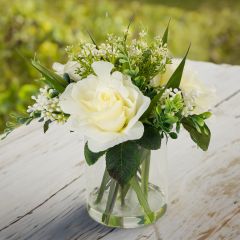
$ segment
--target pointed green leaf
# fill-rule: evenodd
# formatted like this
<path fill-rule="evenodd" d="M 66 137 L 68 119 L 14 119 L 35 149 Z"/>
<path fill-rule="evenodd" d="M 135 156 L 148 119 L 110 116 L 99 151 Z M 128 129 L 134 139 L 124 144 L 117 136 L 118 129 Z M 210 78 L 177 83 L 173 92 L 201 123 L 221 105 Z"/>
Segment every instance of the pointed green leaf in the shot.
<path fill-rule="evenodd" d="M 96 49 L 100 49 L 99 48 L 95 40 L 90 32 L 90 31 L 87 30 L 87 32 L 92 42 L 96 47 Z"/>
<path fill-rule="evenodd" d="M 170 18 L 168 23 L 167 28 L 166 28 L 162 38 L 163 45 L 166 44 L 167 44 L 168 40 L 169 24 L 170 25 L 171 18 Z"/>
<path fill-rule="evenodd" d="M 45 77 L 45 80 L 48 84 L 59 92 L 62 93 L 65 89 L 68 84 L 63 78 L 56 74 L 57 73 L 52 72 L 38 62 L 34 60 L 31 61 L 31 62 L 34 67 Z"/>
<path fill-rule="evenodd" d="M 131 25 L 133 22 L 135 18 L 135 15 L 132 15 L 130 18 L 129 23 L 127 27 L 127 29 L 124 35 L 124 42 L 126 42 L 128 35 L 129 30 Z"/>
<path fill-rule="evenodd" d="M 89 149 L 88 144 L 87 142 L 84 147 L 84 153 L 85 159 L 88 165 L 92 165 L 96 163 L 99 158 L 105 154 L 105 151 L 97 152 L 93 152 Z"/>
<path fill-rule="evenodd" d="M 203 127 L 202 126 L 203 131 L 199 132 L 194 123 L 190 117 L 182 119 L 182 123 L 183 127 L 188 131 L 193 141 L 204 151 L 206 151 L 208 148 L 210 142 L 211 134 L 210 130 L 209 129 L 205 123 Z"/>
<path fill-rule="evenodd" d="M 189 45 L 188 49 L 184 57 L 181 62 L 178 66 L 177 68 L 172 75 L 166 85 L 165 88 L 179 88 L 180 85 L 183 72 L 186 60 L 191 45 Z"/>
<path fill-rule="evenodd" d="M 181 125 L 178 121 L 176 124 L 176 132 L 179 133 L 180 131 Z"/>
<path fill-rule="evenodd" d="M 47 120 L 44 124 L 43 129 L 44 129 L 44 133 L 46 133 L 49 128 L 49 126 L 52 121 L 51 120 Z"/>
<path fill-rule="evenodd" d="M 146 149 L 152 150 L 156 150 L 160 148 L 161 144 L 161 136 L 158 130 L 152 126 L 144 124 L 144 133 L 142 137 L 138 140 L 135 142 Z"/>

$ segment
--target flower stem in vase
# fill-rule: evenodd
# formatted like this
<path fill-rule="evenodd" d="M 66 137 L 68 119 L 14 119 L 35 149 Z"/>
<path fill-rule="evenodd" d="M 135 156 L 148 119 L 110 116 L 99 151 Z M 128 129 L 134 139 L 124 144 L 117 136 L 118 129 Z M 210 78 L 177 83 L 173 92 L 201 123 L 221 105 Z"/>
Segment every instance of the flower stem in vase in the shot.
<path fill-rule="evenodd" d="M 150 163 L 150 159 L 151 153 L 149 150 L 146 155 L 146 159 L 143 161 L 142 166 L 141 173 L 142 177 L 141 180 L 141 184 L 142 190 L 147 200 L 148 198 L 148 187 L 149 177 Z"/>
<path fill-rule="evenodd" d="M 122 208 L 125 204 L 125 193 L 124 195 L 125 191 L 124 193 L 124 187 L 122 186 L 120 186 L 120 194 L 121 206 Z"/>
<path fill-rule="evenodd" d="M 128 192 L 130 188 L 130 184 L 125 184 L 127 185 L 121 186 L 120 190 L 120 194 L 121 204 L 122 207 L 125 206 L 125 199 Z"/>
<path fill-rule="evenodd" d="M 105 211 L 102 216 L 102 219 L 103 223 L 108 224 L 109 222 L 110 216 L 114 207 L 116 201 L 119 188 L 119 184 L 114 180 L 112 179 L 110 184 L 110 188 L 109 192 L 106 206 Z"/>
<path fill-rule="evenodd" d="M 153 212 L 151 210 L 147 200 L 139 184 L 138 180 L 136 176 L 135 176 L 131 179 L 130 183 L 134 191 L 135 191 L 140 204 L 142 207 L 146 215 L 147 219 L 146 223 L 147 222 L 151 223 L 153 222 L 155 217 Z"/>
<path fill-rule="evenodd" d="M 97 204 L 101 202 L 105 189 L 106 190 L 107 184 L 110 180 L 110 177 L 108 173 L 107 169 L 105 169 L 101 184 L 99 189 L 97 198 L 95 202 L 95 204 Z"/>

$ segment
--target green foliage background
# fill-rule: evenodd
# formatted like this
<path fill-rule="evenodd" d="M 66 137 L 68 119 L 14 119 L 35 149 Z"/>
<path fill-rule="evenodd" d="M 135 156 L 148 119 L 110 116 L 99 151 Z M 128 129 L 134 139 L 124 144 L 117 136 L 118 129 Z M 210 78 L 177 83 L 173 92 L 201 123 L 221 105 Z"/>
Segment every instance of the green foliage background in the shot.
<path fill-rule="evenodd" d="M 65 50 L 66 45 L 77 43 L 80 39 L 89 41 L 87 30 L 91 32 L 97 42 L 104 40 L 107 33 L 120 33 L 124 30 L 133 14 L 136 16 L 131 31 L 134 37 L 141 27 L 148 31 L 150 37 L 158 34 L 162 34 L 170 17 L 172 18 L 169 41 L 169 46 L 174 56 L 182 56 L 191 41 L 192 46 L 189 58 L 196 60 L 209 61 L 220 63 L 240 64 L 240 0 L 204 0 L 200 1 L 190 0 L 157 0 L 133 1 L 87 0 L 83 1 L 75 0 L 48 1 L 44 0 L 0 0 L 0 101 L 0 132 L 3 128 L 11 113 L 24 113 L 27 105 L 31 103 L 30 96 L 37 91 L 39 84 L 35 79 L 40 75 L 20 55 L 30 60 L 36 54 L 43 64 L 50 67 L 54 61 L 65 62 L 66 58 Z"/>

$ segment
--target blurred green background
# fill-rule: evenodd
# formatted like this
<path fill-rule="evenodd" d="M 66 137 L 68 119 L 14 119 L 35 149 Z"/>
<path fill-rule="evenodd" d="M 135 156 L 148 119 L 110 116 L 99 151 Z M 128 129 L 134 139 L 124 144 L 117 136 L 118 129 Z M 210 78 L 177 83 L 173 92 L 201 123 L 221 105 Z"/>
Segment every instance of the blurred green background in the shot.
<path fill-rule="evenodd" d="M 39 84 L 36 80 L 39 75 L 31 66 L 20 57 L 21 54 L 30 60 L 36 54 L 42 63 L 50 67 L 54 61 L 62 62 L 66 61 L 65 46 L 76 43 L 81 39 L 89 41 L 87 30 L 91 32 L 97 42 L 104 40 L 107 33 L 121 33 L 126 27 L 132 15 L 135 14 L 135 20 L 131 30 L 134 36 L 142 28 L 148 31 L 150 37 L 162 33 L 170 17 L 172 18 L 169 42 L 169 47 L 174 56 L 182 56 L 190 41 L 192 46 L 189 58 L 196 60 L 209 61 L 219 63 L 240 64 L 240 0 L 234 0 L 168 0 L 164 1 L 158 0 L 133 1 L 127 0 L 117 1 L 85 0 L 87 1 L 73 0 L 50 1 L 44 0 L 0 0 L 0 132 L 2 131 L 11 113 L 24 113 L 27 105 L 31 103 L 30 96 L 37 91 Z"/>

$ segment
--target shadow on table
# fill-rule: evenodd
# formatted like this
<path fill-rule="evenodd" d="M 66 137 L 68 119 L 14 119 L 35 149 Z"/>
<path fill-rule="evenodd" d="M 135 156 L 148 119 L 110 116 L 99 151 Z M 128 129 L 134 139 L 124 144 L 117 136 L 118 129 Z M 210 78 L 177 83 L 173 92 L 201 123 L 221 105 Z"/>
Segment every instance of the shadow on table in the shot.
<path fill-rule="evenodd" d="M 98 239 L 117 229 L 106 227 L 96 222 L 88 215 L 87 210 L 85 206 L 81 206 L 80 208 L 72 210 L 73 211 L 64 215 L 59 219 L 53 219 L 51 223 L 49 223 L 49 227 L 46 227 L 44 235 L 41 239 L 57 240 L 76 239 L 85 239 L 89 240 Z M 37 239 L 33 235 L 31 239 Z M 41 232 L 41 229 L 38 230 Z"/>

